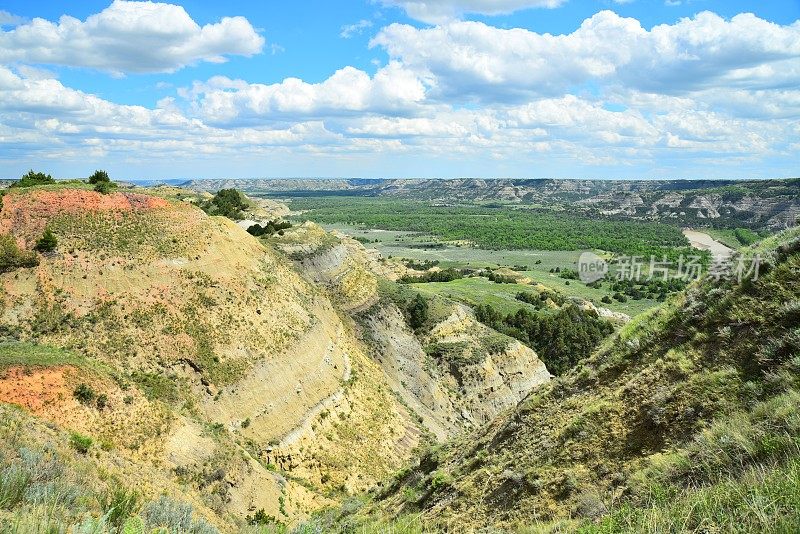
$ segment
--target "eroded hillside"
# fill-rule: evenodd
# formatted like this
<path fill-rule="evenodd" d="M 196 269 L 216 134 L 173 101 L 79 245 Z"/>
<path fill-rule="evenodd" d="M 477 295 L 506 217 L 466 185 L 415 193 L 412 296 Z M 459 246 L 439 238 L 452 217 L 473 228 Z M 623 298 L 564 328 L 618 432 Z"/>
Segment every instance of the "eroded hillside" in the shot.
<path fill-rule="evenodd" d="M 285 233 L 275 244 L 295 261 L 300 271 L 327 289 L 333 301 L 352 316 L 359 327 L 359 335 L 369 346 L 372 357 L 381 367 L 393 391 L 415 414 L 424 428 L 441 441 L 488 421 L 501 411 L 515 405 L 532 389 L 549 380 L 549 373 L 534 351 L 515 340 L 499 333 L 477 321 L 469 308 L 448 300 L 434 298 L 429 319 L 415 329 L 411 328 L 401 308 L 411 296 L 389 280 L 397 277 L 395 272 L 360 243 L 341 234 L 325 232 L 319 225 L 307 222 Z"/>
<path fill-rule="evenodd" d="M 366 355 L 362 344 L 325 295 L 296 273 L 292 263 L 225 218 L 207 216 L 191 204 L 130 192 L 101 195 L 87 190 L 54 187 L 11 191 L 3 198 L 0 229 L 25 249 L 48 227 L 58 238 L 57 250 L 42 255 L 38 266 L 0 273 L 0 327 L 5 338 L 64 348 L 84 365 L 63 365 L 58 357 L 42 362 L 29 361 L 20 345 L 5 345 L 7 363 L 0 384 L 0 400 L 20 405 L 60 428 L 93 437 L 96 453 L 112 463 L 115 457 L 156 467 L 210 512 L 211 521 L 226 529 L 243 522 L 245 516 L 261 509 L 282 522 L 291 522 L 342 494 L 364 490 L 402 465 L 421 438 L 415 420 L 389 391 L 379 367 Z M 103 398 L 102 405 L 77 400 L 73 392 L 81 385 L 89 386 L 93 399 Z M 159 483 L 154 483 L 141 491 L 155 497 Z"/>

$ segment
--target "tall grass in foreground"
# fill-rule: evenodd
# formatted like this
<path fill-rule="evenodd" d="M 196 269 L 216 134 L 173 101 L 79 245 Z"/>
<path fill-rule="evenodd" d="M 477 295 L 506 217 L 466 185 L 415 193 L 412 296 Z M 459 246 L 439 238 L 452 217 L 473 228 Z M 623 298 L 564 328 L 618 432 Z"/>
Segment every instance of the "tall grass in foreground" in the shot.
<path fill-rule="evenodd" d="M 692 532 L 755 532 L 788 533 L 796 532 L 800 523 L 800 460 L 795 459 L 784 466 L 773 468 L 762 466 L 751 467 L 741 478 L 725 480 L 708 487 L 687 489 L 671 499 L 662 498 L 652 502 L 649 506 L 636 508 L 627 506 L 614 511 L 598 524 L 585 524 L 576 530 L 583 533 L 640 532 L 657 533 Z"/>

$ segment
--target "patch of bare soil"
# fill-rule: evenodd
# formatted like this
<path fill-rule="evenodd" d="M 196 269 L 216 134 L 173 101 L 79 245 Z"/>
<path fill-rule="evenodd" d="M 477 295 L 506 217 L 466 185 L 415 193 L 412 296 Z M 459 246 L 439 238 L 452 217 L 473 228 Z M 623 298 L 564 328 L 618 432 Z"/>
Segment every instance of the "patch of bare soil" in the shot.
<path fill-rule="evenodd" d="M 15 367 L 7 369 L 0 374 L 0 402 L 18 405 L 37 415 L 61 404 L 74 402 L 68 384 L 67 376 L 76 370 L 68 365 L 38 369 L 23 367 Z"/>

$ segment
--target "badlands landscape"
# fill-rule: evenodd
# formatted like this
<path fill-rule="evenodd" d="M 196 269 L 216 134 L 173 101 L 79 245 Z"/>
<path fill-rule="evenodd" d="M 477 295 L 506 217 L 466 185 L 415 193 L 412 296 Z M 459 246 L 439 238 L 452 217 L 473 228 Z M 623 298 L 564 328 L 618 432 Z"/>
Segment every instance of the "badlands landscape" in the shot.
<path fill-rule="evenodd" d="M 653 0 L 401 0 L 192 2 L 181 0 L 3 1 L 0 5 L 0 534 L 233 534 L 800 533 L 800 1 Z"/>
<path fill-rule="evenodd" d="M 739 280 L 704 277 L 687 284 L 631 284 L 615 292 L 613 278 L 586 283 L 578 277 L 572 251 L 519 249 L 528 265 L 504 265 L 499 254 L 468 241 L 385 224 L 349 219 L 359 231 L 329 230 L 325 208 L 294 209 L 304 202 L 342 202 L 326 193 L 276 200 L 225 189 L 213 195 L 198 187 L 128 187 L 108 181 L 109 189 L 77 180 L 57 182 L 40 173 L 30 173 L 3 192 L 0 226 L 3 230 L 0 405 L 3 419 L 3 523 L 11 530 L 87 528 L 148 532 L 182 516 L 187 531 L 410 531 L 459 528 L 625 530 L 655 527 L 670 530 L 678 520 L 703 526 L 710 506 L 721 529 L 753 513 L 738 494 L 769 495 L 770 519 L 788 527 L 796 520 L 797 372 L 796 318 L 798 238 L 795 228 L 773 231 L 769 223 L 792 206 L 779 199 L 768 215 L 737 213 L 701 235 L 728 236 L 732 255 L 761 255 L 761 272 Z M 691 248 L 679 227 L 653 223 L 654 241 L 625 241 L 620 256 L 630 247 Z M 459 208 L 513 213 L 501 230 L 544 215 L 516 204 L 465 203 Z M 452 205 L 413 200 L 408 209 L 447 222 Z M 635 216 L 594 214 L 621 225 L 642 225 Z M 731 243 L 737 236 L 753 234 L 756 244 Z M 746 233 L 729 227 L 759 219 Z M 365 239 L 385 232 L 401 241 Z M 708 263 L 716 259 L 709 251 L 694 249 Z M 406 249 L 423 253 L 422 257 L 399 257 Z M 421 259 L 426 252 L 446 260 Z M 355 196 L 347 203 L 371 202 Z"/>

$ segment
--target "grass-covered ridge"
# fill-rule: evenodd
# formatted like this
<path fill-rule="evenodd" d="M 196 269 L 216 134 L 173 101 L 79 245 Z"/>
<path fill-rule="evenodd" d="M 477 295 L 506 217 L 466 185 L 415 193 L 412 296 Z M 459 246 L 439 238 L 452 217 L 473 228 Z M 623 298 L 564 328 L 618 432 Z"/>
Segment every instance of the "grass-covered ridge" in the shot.
<path fill-rule="evenodd" d="M 475 528 L 491 526 L 534 531 L 557 527 L 594 532 L 689 531 L 795 531 L 800 525 L 796 508 L 800 449 L 800 232 L 793 230 L 756 247 L 764 255 L 758 280 L 698 283 L 654 311 L 644 314 L 601 345 L 594 355 L 570 373 L 535 391 L 516 408 L 475 434 L 425 454 L 415 468 L 401 473 L 373 496 L 373 503 L 345 521 L 355 523 L 404 514 L 420 514 L 429 528 Z"/>
<path fill-rule="evenodd" d="M 58 348 L 45 345 L 12 341 L 0 342 L 0 370 L 16 366 L 37 367 L 48 367 L 62 365 L 67 365 L 84 368 L 98 367 L 97 363 L 68 351 Z"/>

